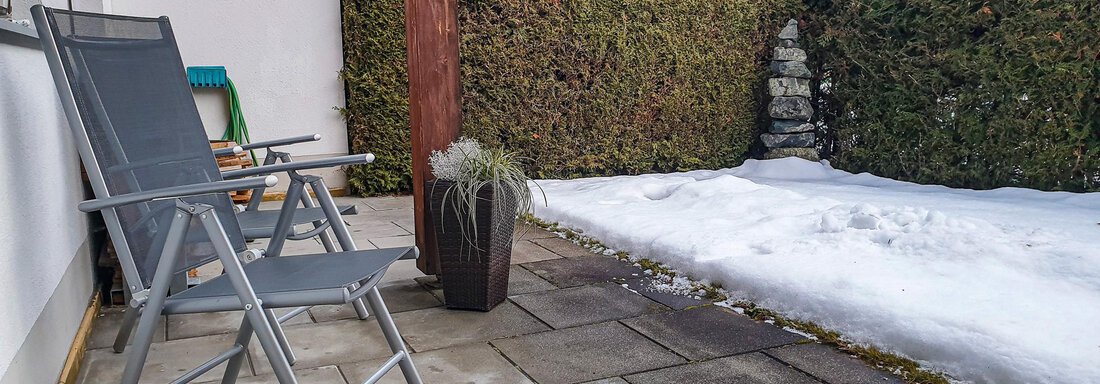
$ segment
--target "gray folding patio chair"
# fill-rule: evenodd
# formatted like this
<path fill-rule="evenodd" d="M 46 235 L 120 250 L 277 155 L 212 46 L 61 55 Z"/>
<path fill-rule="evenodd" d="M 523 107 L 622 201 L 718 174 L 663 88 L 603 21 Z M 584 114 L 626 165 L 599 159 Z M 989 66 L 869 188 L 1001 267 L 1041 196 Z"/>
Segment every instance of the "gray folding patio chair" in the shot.
<path fill-rule="evenodd" d="M 275 226 L 281 210 L 263 210 L 259 208 L 266 188 L 261 187 L 254 190 L 248 204 L 238 214 L 244 235 L 248 240 L 274 237 Z M 268 169 L 277 162 L 288 163 L 294 162 L 291 153 L 274 150 L 278 147 L 313 141 L 320 141 L 321 134 L 313 134 L 244 144 L 232 147 L 213 150 L 216 157 L 235 156 L 248 150 L 265 149 L 267 153 L 260 169 Z M 315 227 L 307 232 L 299 233 L 292 231 L 286 235 L 288 240 L 301 240 L 317 237 L 327 250 L 333 250 L 333 242 L 325 230 L 328 218 L 320 207 L 319 208 L 307 192 L 303 191 L 300 200 L 303 206 L 296 210 L 292 225 L 312 223 Z M 344 215 L 358 214 L 354 205 L 338 206 L 338 211 Z M 223 175 L 227 178 L 242 172 L 234 171 L 226 171 Z M 248 174 L 266 175 L 271 173 L 249 171 Z M 326 191 L 314 191 L 314 194 L 330 194 Z"/>
<path fill-rule="evenodd" d="M 298 174 L 298 170 L 341 165 L 373 160 L 371 155 L 355 155 L 332 159 L 276 164 L 266 169 L 230 175 L 240 179 L 228 180 L 219 171 L 201 125 L 190 89 L 182 73 L 184 68 L 167 18 L 140 18 L 58 10 L 36 5 L 31 9 L 68 121 L 97 199 L 80 203 L 82 212 L 101 211 L 116 247 L 134 310 L 143 307 L 121 382 L 138 382 L 160 315 L 243 310 L 244 316 L 234 346 L 173 381 L 186 383 L 227 361 L 223 382 L 234 383 L 254 333 L 281 384 L 297 382 L 287 355 L 290 347 L 276 333 L 280 326 L 272 309 L 348 303 L 365 297 L 393 354 L 367 382 L 374 383 L 395 366 L 400 366 L 407 383 L 422 382 L 376 286 L 392 262 L 418 251 L 413 247 L 357 251 L 342 220 L 329 221 L 344 251 L 295 256 L 265 257 L 263 250 L 248 249 L 227 191 L 274 186 L 277 177 L 247 177 L 251 174 L 289 172 L 293 182 L 273 233 L 288 233 L 303 185 L 310 184 L 315 191 L 327 190 L 322 179 Z M 173 274 L 205 264 L 219 259 L 225 271 L 223 275 L 178 293 L 168 292 Z M 340 217 L 330 196 L 318 200 L 327 217 Z M 277 255 L 286 237 L 274 236 L 268 250 Z"/>
<path fill-rule="evenodd" d="M 286 172 L 292 180 L 291 187 L 303 189 L 300 194 L 301 207 L 289 207 L 285 205 L 277 210 L 264 210 L 259 208 L 266 187 L 262 186 L 253 190 L 252 196 L 246 208 L 237 212 L 237 217 L 245 240 L 282 237 L 280 245 L 286 240 L 304 240 L 316 237 L 327 252 L 337 251 L 328 230 L 333 222 L 341 220 L 341 215 L 358 214 L 354 205 L 337 206 L 338 215 L 330 217 L 328 213 L 314 202 L 305 188 L 315 186 L 301 182 L 294 168 Z M 275 147 L 320 140 L 320 134 L 314 134 L 250 143 L 233 147 L 213 150 L 215 157 L 235 156 L 247 150 L 263 148 L 267 153 L 262 167 L 247 170 L 247 175 L 265 176 L 271 173 L 271 167 L 277 161 L 290 164 L 294 160 L 289 153 L 274 150 Z M 116 353 L 123 353 L 141 312 L 140 311 L 126 311 L 112 347 Z M 300 307 L 278 317 L 279 323 L 283 323 L 305 312 L 310 307 Z M 369 317 L 369 313 L 361 300 L 355 300 L 353 306 L 359 319 L 364 320 Z M 186 277 L 181 272 L 173 282 L 171 292 L 177 292 L 186 288 Z M 288 217 L 290 221 L 290 230 L 277 235 L 274 230 L 280 220 Z M 320 199 L 332 200 L 331 193 L 327 190 L 313 191 Z M 222 172 L 223 178 L 229 179 L 242 176 L 239 170 Z M 295 227 L 302 224 L 312 224 L 313 228 L 301 233 L 296 232 Z M 282 250 L 269 247 L 267 251 L 267 256 L 278 256 Z M 296 359 L 293 353 L 288 352 L 288 358 L 292 365 Z M 294 214 L 288 216 L 281 214 L 292 209 Z M 276 334 L 282 339 L 281 331 L 277 327 Z M 332 229 L 334 233 L 342 229 L 337 227 Z"/>

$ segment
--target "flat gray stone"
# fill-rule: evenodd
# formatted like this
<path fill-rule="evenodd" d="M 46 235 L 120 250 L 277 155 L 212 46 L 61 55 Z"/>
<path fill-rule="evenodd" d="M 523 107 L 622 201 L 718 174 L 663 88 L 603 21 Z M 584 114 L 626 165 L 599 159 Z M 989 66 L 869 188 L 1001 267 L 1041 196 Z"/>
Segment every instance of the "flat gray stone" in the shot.
<path fill-rule="evenodd" d="M 814 146 L 815 134 L 811 132 L 806 133 L 782 134 L 765 133 L 760 136 L 765 146 L 769 148 L 808 148 Z"/>
<path fill-rule="evenodd" d="M 877 383 L 890 384 L 901 384 L 905 381 L 892 374 L 870 367 L 857 358 L 848 355 L 830 346 L 813 343 L 781 347 L 764 351 L 766 353 L 818 378 L 831 384 L 873 384 Z"/>
<path fill-rule="evenodd" d="M 558 289 L 554 285 L 539 277 L 533 273 L 517 265 L 514 265 L 510 267 L 510 272 L 508 290 L 508 295 L 512 296 L 544 291 Z"/>
<path fill-rule="evenodd" d="M 557 259 L 562 257 L 530 241 L 519 241 L 513 245 L 511 260 L 511 264 L 522 264 L 535 262 L 544 260 Z"/>
<path fill-rule="evenodd" d="M 563 257 L 573 257 L 594 256 L 593 252 L 564 238 L 554 237 L 555 238 L 535 239 L 533 242 Z"/>
<path fill-rule="evenodd" d="M 487 343 L 473 344 L 411 354 L 411 358 L 425 383 L 525 384 L 531 381 Z M 386 361 L 385 357 L 360 363 L 344 365 L 340 367 L 350 383 L 363 383 Z M 378 382 L 386 384 L 406 384 L 399 367 L 395 367 Z"/>
<path fill-rule="evenodd" d="M 124 308 L 115 307 L 113 308 L 104 308 L 96 318 L 92 328 L 92 331 L 87 343 L 88 350 L 112 347 L 115 339 L 124 317 Z M 154 342 L 162 342 L 166 340 L 166 323 L 163 316 L 158 319 L 157 331 L 154 335 Z M 131 340 L 128 345 L 132 342 L 132 334 Z"/>
<path fill-rule="evenodd" d="M 169 382 L 197 366 L 223 352 L 232 346 L 235 340 L 235 335 L 225 334 L 162 342 L 156 342 L 152 344 L 139 382 L 148 383 L 164 383 Z M 115 383 L 120 382 L 127 358 L 134 348 L 127 348 L 123 354 L 117 354 L 107 348 L 87 351 L 82 364 L 79 383 Z M 197 381 L 219 380 L 225 369 L 215 369 L 200 376 Z M 242 367 L 239 376 L 249 376 L 251 372 L 247 364 Z"/>
<path fill-rule="evenodd" d="M 772 99 L 768 106 L 769 115 L 775 119 L 809 121 L 812 119 L 814 111 L 812 106 L 806 98 L 795 96 L 779 96 Z"/>
<path fill-rule="evenodd" d="M 379 284 L 379 291 L 390 313 L 396 313 L 441 306 L 442 302 L 434 295 L 414 280 L 402 280 Z M 346 319 L 359 319 L 351 303 L 342 305 L 324 305 L 312 307 L 309 311 L 317 322 L 321 322 Z"/>
<path fill-rule="evenodd" d="M 712 302 L 704 299 L 697 299 L 692 296 L 661 292 L 653 288 L 653 279 L 647 277 L 638 279 L 630 280 L 626 282 L 627 288 L 650 299 L 676 310 L 681 310 L 690 307 L 706 305 Z"/>
<path fill-rule="evenodd" d="M 703 362 L 683 365 L 628 376 L 624 376 L 631 384 L 654 384 L 677 383 L 714 384 L 819 384 L 819 382 L 808 376 L 760 353 L 752 353 Z"/>
<path fill-rule="evenodd" d="M 622 321 L 623 323 L 683 356 L 695 361 L 704 360 L 786 345 L 804 340 L 801 336 L 788 332 L 769 324 L 755 321 L 747 317 L 717 306 L 708 306 L 682 311 L 649 315 Z"/>
<path fill-rule="evenodd" d="M 525 268 L 559 287 L 570 287 L 609 281 L 622 282 L 629 279 L 642 277 L 641 270 L 614 257 L 593 255 L 595 256 L 580 257 L 543 261 L 524 265 Z"/>
<path fill-rule="evenodd" d="M 517 296 L 511 298 L 515 303 L 551 326 L 557 329 L 621 319 L 647 314 L 668 311 L 667 307 L 662 305 L 613 283 L 596 284 Z"/>
<path fill-rule="evenodd" d="M 806 52 L 800 48 L 793 48 L 775 47 L 773 50 L 773 59 L 780 61 L 795 61 L 804 62 L 807 58 Z"/>
<path fill-rule="evenodd" d="M 803 62 L 791 61 L 772 61 L 770 67 L 771 71 L 778 76 L 782 76 L 800 78 L 811 78 L 812 74 L 805 64 Z"/>
<path fill-rule="evenodd" d="M 786 48 L 796 48 L 800 47 L 800 46 L 797 41 L 798 40 L 784 39 L 780 39 L 776 41 L 776 46 Z"/>
<path fill-rule="evenodd" d="M 338 366 L 328 366 L 300 369 L 294 369 L 295 374 L 299 384 L 327 384 L 338 383 L 342 384 L 346 382 Z M 237 380 L 236 384 L 259 384 L 276 383 L 277 379 L 274 374 L 266 374 L 264 375 L 243 377 Z M 201 384 L 217 384 L 222 382 L 219 380 L 205 382 Z M 216 367 L 213 371 L 220 372 Z"/>
<path fill-rule="evenodd" d="M 420 352 L 458 345 L 479 342 L 549 330 L 550 328 L 537 319 L 510 302 L 505 301 L 489 312 L 450 310 L 441 307 L 400 313 L 393 315 L 396 323 L 406 341 L 415 351 Z"/>
<path fill-rule="evenodd" d="M 587 381 L 655 369 L 683 363 L 685 360 L 617 322 L 603 323 L 521 336 L 492 342 L 501 352 L 538 382 L 545 384 L 572 383 Z"/>
<path fill-rule="evenodd" d="M 790 19 L 781 31 L 778 36 L 781 39 L 793 40 L 797 40 L 799 35 L 798 26 L 798 20 Z"/>
<path fill-rule="evenodd" d="M 814 124 L 806 122 L 794 120 L 774 120 L 769 129 L 769 133 L 784 134 L 806 132 L 813 132 L 815 128 Z"/>
<path fill-rule="evenodd" d="M 797 96 L 810 97 L 811 93 L 809 80 L 800 78 L 790 77 L 780 77 L 778 78 L 772 78 L 768 80 L 769 95 L 774 96 Z"/>
<path fill-rule="evenodd" d="M 284 327 L 284 331 L 293 351 L 297 358 L 294 368 L 299 369 L 341 364 L 386 356 L 390 356 L 390 351 L 380 328 L 374 318 L 366 320 L 344 320 Z M 253 337 L 249 345 L 249 352 L 256 374 L 260 375 L 272 373 L 272 368 L 257 339 Z"/>
<path fill-rule="evenodd" d="M 209 335 L 229 333 L 235 333 L 239 330 L 244 314 L 241 310 L 223 312 L 171 315 L 167 316 L 167 339 L 172 340 Z M 310 315 L 303 313 L 288 320 L 283 326 L 311 323 Z M 290 312 L 289 308 L 276 309 L 276 314 L 280 315 Z"/>
<path fill-rule="evenodd" d="M 773 148 L 763 155 L 764 159 L 773 159 L 791 157 L 797 157 L 812 161 L 819 161 L 820 158 L 816 148 Z"/>

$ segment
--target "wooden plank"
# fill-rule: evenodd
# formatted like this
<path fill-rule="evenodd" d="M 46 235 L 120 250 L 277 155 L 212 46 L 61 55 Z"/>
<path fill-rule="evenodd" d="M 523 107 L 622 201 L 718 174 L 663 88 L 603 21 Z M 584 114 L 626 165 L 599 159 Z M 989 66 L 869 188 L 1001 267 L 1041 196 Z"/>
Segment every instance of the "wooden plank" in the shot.
<path fill-rule="evenodd" d="M 442 149 L 459 136 L 461 124 L 461 100 L 459 62 L 459 37 L 456 0 L 405 0 L 409 87 L 415 223 L 416 244 L 422 252 L 416 264 L 423 273 L 430 274 L 439 274 L 439 262 L 431 218 L 427 211 L 429 194 L 425 192 L 425 182 L 432 179 L 428 158 L 432 151 Z"/>
<path fill-rule="evenodd" d="M 87 346 L 87 342 L 90 337 L 94 322 L 98 315 L 101 304 L 101 297 L 98 289 L 91 301 L 89 306 L 86 311 L 78 329 L 76 335 L 69 351 L 58 381 L 59 384 L 76 384 L 81 366 Z"/>

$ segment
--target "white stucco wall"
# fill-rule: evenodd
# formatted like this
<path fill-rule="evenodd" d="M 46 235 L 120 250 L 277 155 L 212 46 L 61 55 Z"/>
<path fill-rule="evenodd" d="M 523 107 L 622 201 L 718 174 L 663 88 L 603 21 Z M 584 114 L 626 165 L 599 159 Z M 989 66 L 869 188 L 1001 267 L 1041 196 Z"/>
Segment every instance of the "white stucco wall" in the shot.
<path fill-rule="evenodd" d="M 0 298 L 0 384 L 55 381 L 92 292 L 92 275 L 87 217 L 74 208 L 83 198 L 77 155 L 45 59 L 33 40 L 0 30 L 0 187 Z M 288 148 L 299 160 L 347 154 L 346 127 L 335 107 L 344 105 L 343 82 L 337 77 L 343 61 L 339 2 L 245 1 L 87 0 L 12 0 L 15 19 L 29 19 L 29 6 L 40 2 L 52 7 L 130 15 L 170 17 L 186 65 L 225 65 L 238 88 L 253 141 L 316 133 L 323 134 L 324 140 Z M 224 93 L 213 90 L 198 90 L 195 97 L 210 137 L 220 138 L 227 116 Z M 330 187 L 343 187 L 343 176 L 337 171 L 311 172 L 325 177 Z"/>
<path fill-rule="evenodd" d="M 108 0 L 110 13 L 140 16 L 169 16 L 185 65 L 224 65 L 238 90 L 243 110 L 253 142 L 320 132 L 323 138 L 320 142 L 301 144 L 285 148 L 299 159 L 337 156 L 348 153 L 346 126 L 341 114 L 333 108 L 344 106 L 344 89 L 338 73 L 342 66 L 341 15 L 339 1 L 306 2 L 285 0 L 269 1 L 254 0 L 234 1 L 196 0 L 185 1 L 163 0 Z M 196 99 L 208 133 L 213 138 L 220 138 L 224 130 L 228 113 L 224 92 L 220 90 L 195 90 Z M 327 170 L 318 174 L 325 177 L 328 185 L 333 188 L 345 186 L 343 175 Z"/>
<path fill-rule="evenodd" d="M 32 382 L 20 371 L 21 380 L 8 379 L 11 362 L 24 346 L 42 353 L 34 359 L 33 364 L 17 368 L 21 371 L 37 370 L 38 378 L 56 379 L 92 292 L 90 260 L 86 245 L 89 235 L 86 216 L 75 208 L 83 198 L 79 160 L 44 56 L 33 39 L 17 36 L 7 31 L 0 31 L 0 299 L 0 376 L 7 382 Z M 43 317 L 50 317 L 51 329 L 40 338 L 27 337 Z M 78 257 L 84 269 L 67 278 L 80 284 L 63 283 L 63 276 Z M 48 316 L 43 313 L 51 299 L 58 294 L 66 300 L 54 300 L 56 308 Z"/>

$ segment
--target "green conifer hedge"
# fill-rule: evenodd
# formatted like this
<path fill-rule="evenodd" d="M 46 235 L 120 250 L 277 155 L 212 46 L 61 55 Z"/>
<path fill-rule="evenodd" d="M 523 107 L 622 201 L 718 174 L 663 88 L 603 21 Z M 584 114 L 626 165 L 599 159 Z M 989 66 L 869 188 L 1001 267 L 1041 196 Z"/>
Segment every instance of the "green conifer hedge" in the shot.
<path fill-rule="evenodd" d="M 491 146 L 502 146 L 529 158 L 531 176 L 542 178 L 659 172 L 738 165 L 755 139 L 758 96 L 764 74 L 765 50 L 785 18 L 797 13 L 802 3 L 796 0 L 460 0 L 463 132 Z M 380 158 L 375 164 L 349 169 L 348 179 L 355 192 L 367 194 L 406 191 L 411 188 L 402 0 L 345 0 L 344 5 L 347 106 L 345 113 L 353 152 L 373 151 Z"/>
<path fill-rule="evenodd" d="M 883 0 L 810 1 L 810 51 L 821 68 L 830 70 L 823 82 L 830 91 L 821 93 L 826 105 L 821 109 L 830 126 L 828 149 L 835 149 L 833 164 L 839 168 L 918 182 L 984 189 L 1005 186 L 1075 191 L 1100 190 L 1100 8 L 1095 1 L 1003 0 L 999 1 Z"/>

